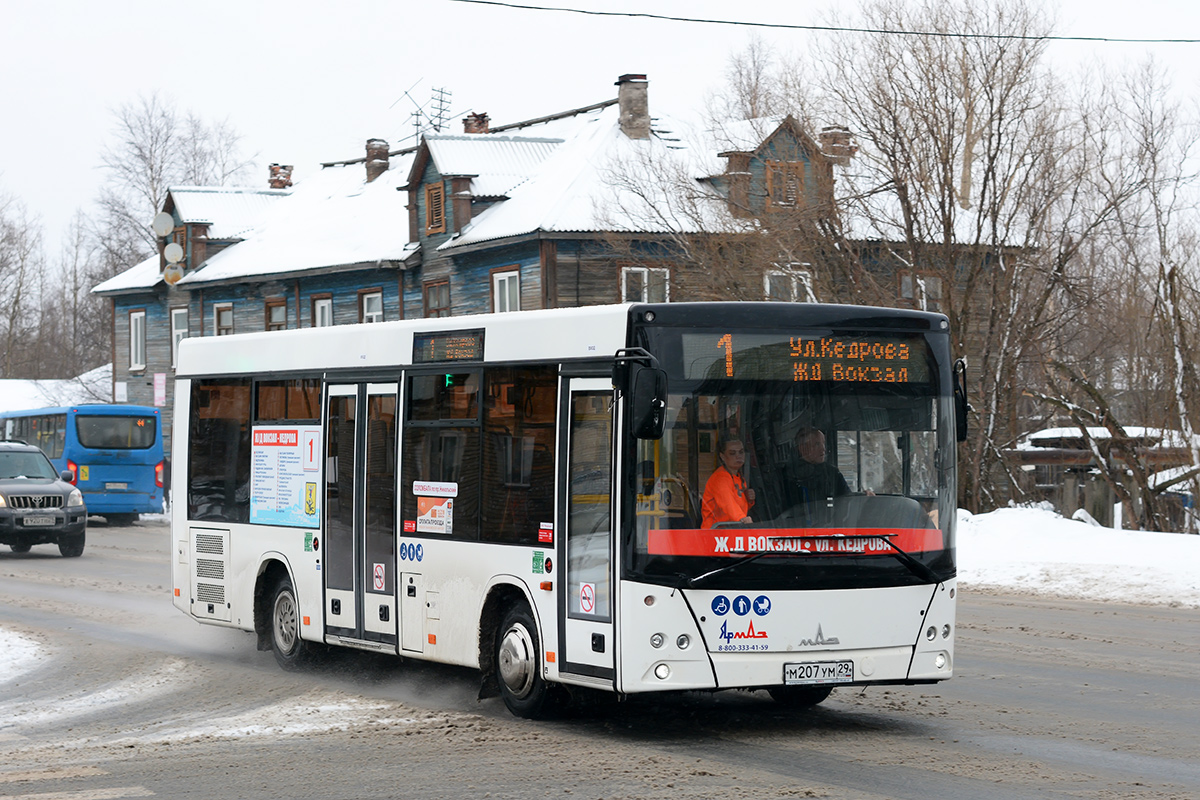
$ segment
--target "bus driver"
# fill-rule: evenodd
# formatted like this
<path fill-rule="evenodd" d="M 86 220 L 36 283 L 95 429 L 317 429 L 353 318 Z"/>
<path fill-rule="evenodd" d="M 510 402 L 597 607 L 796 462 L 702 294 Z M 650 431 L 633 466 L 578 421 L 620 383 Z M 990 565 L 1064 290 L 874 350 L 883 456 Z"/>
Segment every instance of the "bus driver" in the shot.
<path fill-rule="evenodd" d="M 795 443 L 800 459 L 795 475 L 801 501 L 806 503 L 849 494 L 850 490 L 844 477 L 834 465 L 826 463 L 826 441 L 824 432 L 814 427 L 804 427 L 796 434 Z"/>
<path fill-rule="evenodd" d="M 747 488 L 743 474 L 745 451 L 742 440 L 730 438 L 721 441 L 718 448 L 720 464 L 707 481 L 702 498 L 702 528 L 707 529 L 718 523 L 727 522 L 751 523 L 749 511 L 754 504 L 754 490 Z"/>

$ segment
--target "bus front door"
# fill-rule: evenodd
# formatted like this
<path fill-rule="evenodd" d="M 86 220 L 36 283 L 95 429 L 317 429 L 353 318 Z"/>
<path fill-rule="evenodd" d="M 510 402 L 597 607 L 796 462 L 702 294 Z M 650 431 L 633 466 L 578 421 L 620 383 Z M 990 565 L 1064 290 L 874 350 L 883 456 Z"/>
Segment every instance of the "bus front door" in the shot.
<path fill-rule="evenodd" d="M 608 685 L 615 683 L 614 632 L 612 491 L 613 477 L 613 394 L 610 379 L 572 379 L 569 386 L 570 398 L 567 405 L 566 474 L 560 486 L 560 508 L 565 509 L 565 525 L 560 522 L 559 529 L 566 531 L 559 560 L 566 564 L 565 587 L 560 592 L 560 626 L 561 672 L 603 682 Z"/>
<path fill-rule="evenodd" d="M 326 396 L 325 452 L 326 456 L 326 524 L 324 549 L 325 619 L 326 635 L 373 644 L 392 651 L 397 643 L 396 564 L 396 527 L 397 384 L 329 385 Z"/>

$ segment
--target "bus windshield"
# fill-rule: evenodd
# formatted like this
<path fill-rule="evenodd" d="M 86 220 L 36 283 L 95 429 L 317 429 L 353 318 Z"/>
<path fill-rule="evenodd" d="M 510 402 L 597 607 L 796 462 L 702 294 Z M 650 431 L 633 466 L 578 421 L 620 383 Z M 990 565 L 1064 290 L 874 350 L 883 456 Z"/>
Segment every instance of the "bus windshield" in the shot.
<path fill-rule="evenodd" d="M 155 444 L 157 433 L 156 420 L 152 417 L 139 416 L 87 415 L 79 414 L 75 418 L 78 441 L 84 447 L 94 449 L 147 449 Z"/>
<path fill-rule="evenodd" d="M 689 333 L 656 335 L 670 383 L 666 427 L 662 440 L 638 440 L 633 445 L 635 496 L 630 571 L 645 580 L 693 587 L 710 578 L 725 587 L 848 588 L 926 583 L 954 575 L 954 426 L 950 398 L 939 391 L 934 349 L 923 334 L 841 336 L 828 332 L 804 335 Z"/>

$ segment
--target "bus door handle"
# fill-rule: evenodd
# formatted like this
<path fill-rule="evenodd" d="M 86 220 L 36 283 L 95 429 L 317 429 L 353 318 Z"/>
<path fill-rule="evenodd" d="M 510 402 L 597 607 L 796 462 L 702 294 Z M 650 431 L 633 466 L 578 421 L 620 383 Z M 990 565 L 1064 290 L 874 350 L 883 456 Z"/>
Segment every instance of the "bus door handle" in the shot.
<path fill-rule="evenodd" d="M 410 585 L 406 587 L 407 589 L 407 596 L 415 598 L 417 595 L 417 593 L 415 585 Z"/>
<path fill-rule="evenodd" d="M 601 653 L 605 652 L 605 638 L 604 634 L 598 633 L 592 633 L 591 640 L 592 650 L 595 652 Z"/>

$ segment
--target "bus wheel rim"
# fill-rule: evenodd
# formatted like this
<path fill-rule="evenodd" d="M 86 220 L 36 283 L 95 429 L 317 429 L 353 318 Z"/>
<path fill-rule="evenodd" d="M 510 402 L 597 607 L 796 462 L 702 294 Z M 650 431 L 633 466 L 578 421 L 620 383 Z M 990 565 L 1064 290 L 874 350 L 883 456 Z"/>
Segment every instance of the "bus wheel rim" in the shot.
<path fill-rule="evenodd" d="M 297 624 L 295 603 L 291 595 L 285 592 L 280 594 L 276 599 L 274 613 L 274 629 L 276 642 L 283 652 L 289 652 L 295 644 L 297 631 Z"/>
<path fill-rule="evenodd" d="M 500 677 L 507 689 L 516 697 L 524 697 L 531 689 L 535 679 L 536 661 L 532 638 L 523 625 L 514 625 L 506 631 L 501 643 L 498 660 Z"/>

